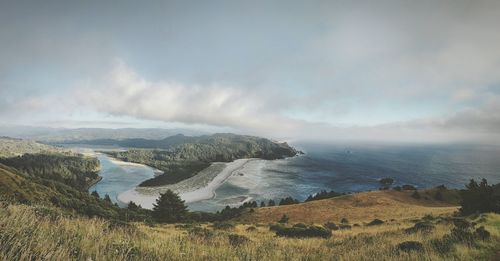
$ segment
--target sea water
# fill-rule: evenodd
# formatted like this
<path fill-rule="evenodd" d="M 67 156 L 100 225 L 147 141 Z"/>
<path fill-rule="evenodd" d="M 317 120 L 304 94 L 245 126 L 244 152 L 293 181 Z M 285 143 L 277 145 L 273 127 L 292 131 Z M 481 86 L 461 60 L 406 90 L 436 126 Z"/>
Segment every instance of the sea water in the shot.
<path fill-rule="evenodd" d="M 303 201 L 308 195 L 316 193 L 322 190 L 334 190 L 338 192 L 353 192 L 377 190 L 381 187 L 379 180 L 387 176 L 395 179 L 394 186 L 410 184 L 420 188 L 428 188 L 444 184 L 451 188 L 462 188 L 472 178 L 478 179 L 485 178 L 491 183 L 500 183 L 500 148 L 495 146 L 473 145 L 422 145 L 368 144 L 326 144 L 298 143 L 293 145 L 307 154 L 287 159 L 270 161 L 262 160 L 257 160 L 249 162 L 240 170 L 228 179 L 226 183 L 216 190 L 216 195 L 213 199 L 201 201 L 189 204 L 190 209 L 194 210 L 213 211 L 222 209 L 226 205 L 235 206 L 249 200 L 263 201 L 274 200 L 290 196 Z"/>

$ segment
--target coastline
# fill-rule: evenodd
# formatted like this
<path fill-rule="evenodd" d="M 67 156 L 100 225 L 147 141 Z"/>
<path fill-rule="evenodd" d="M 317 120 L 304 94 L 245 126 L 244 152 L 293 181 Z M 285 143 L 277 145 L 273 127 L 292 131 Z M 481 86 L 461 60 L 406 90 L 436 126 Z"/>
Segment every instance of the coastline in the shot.
<path fill-rule="evenodd" d="M 106 155 L 109 161 L 114 164 L 116 165 L 123 166 L 130 166 L 143 167 L 145 166 L 152 169 L 154 173 L 155 177 L 164 173 L 163 171 L 150 166 L 144 164 L 131 162 L 123 161 L 119 159 Z"/>
<path fill-rule="evenodd" d="M 118 199 L 120 202 L 127 203 L 131 201 L 142 206 L 144 208 L 151 209 L 159 195 L 169 189 L 179 194 L 179 195 L 186 203 L 190 203 L 208 199 L 215 197 L 215 190 L 227 181 L 228 178 L 235 174 L 245 166 L 249 162 L 256 159 L 239 159 L 228 163 L 216 162 L 211 164 L 210 166 L 191 178 L 187 179 L 175 184 L 157 187 L 137 187 L 124 192 L 118 195 Z"/>

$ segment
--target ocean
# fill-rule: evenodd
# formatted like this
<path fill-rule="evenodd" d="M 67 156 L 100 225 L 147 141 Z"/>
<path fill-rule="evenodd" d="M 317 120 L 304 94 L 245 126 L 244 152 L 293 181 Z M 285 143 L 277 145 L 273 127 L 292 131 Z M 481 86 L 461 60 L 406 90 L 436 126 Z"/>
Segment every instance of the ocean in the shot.
<path fill-rule="evenodd" d="M 355 192 L 377 190 L 381 187 L 379 180 L 385 177 L 390 177 L 395 180 L 394 186 L 409 184 L 419 188 L 428 188 L 437 186 L 442 184 L 450 188 L 462 188 L 472 178 L 478 179 L 485 178 L 491 183 L 500 183 L 500 147 L 480 145 L 416 145 L 372 144 L 329 144 L 297 143 L 292 145 L 297 148 L 304 151 L 305 155 L 287 159 L 271 161 L 259 160 L 248 163 L 238 174 L 233 176 L 217 190 L 215 198 L 190 204 L 190 208 L 194 210 L 214 211 L 222 208 L 226 205 L 234 203 L 245 197 L 249 200 L 263 201 L 274 200 L 290 196 L 302 201 L 309 195 L 324 190 L 342 192 Z"/>
<path fill-rule="evenodd" d="M 377 190 L 381 187 L 378 180 L 387 176 L 395 179 L 394 186 L 410 184 L 419 188 L 428 188 L 443 185 L 452 188 L 462 188 L 472 178 L 478 179 L 485 178 L 491 183 L 500 183 L 500 147 L 480 145 L 421 145 L 353 144 L 342 143 L 334 144 L 295 143 L 291 145 L 306 153 L 296 157 L 273 161 L 261 160 L 250 161 L 233 175 L 215 191 L 216 196 L 212 199 L 187 204 L 191 210 L 212 211 L 220 210 L 227 205 L 236 206 L 243 200 L 267 201 L 271 199 L 276 200 L 290 196 L 302 201 L 309 195 L 324 190 L 342 192 L 355 192 Z M 116 196 L 122 192 L 132 188 L 143 180 L 152 177 L 153 173 L 149 167 L 124 166 L 119 167 L 110 162 L 104 155 L 98 157 L 101 161 L 103 180 L 93 187 L 100 195 L 109 194 L 116 203 Z"/>

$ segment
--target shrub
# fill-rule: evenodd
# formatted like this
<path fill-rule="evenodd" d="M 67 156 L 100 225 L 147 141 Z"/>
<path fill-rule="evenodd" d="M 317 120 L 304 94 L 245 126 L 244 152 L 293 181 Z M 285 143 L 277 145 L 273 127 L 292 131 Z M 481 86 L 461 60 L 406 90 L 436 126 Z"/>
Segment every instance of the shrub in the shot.
<path fill-rule="evenodd" d="M 251 226 L 247 228 L 246 231 L 249 232 L 253 232 L 257 230 L 258 229 L 254 226 Z"/>
<path fill-rule="evenodd" d="M 406 229 L 405 230 L 406 233 L 410 234 L 420 232 L 425 233 L 429 233 L 435 228 L 433 224 L 431 222 L 425 221 L 419 221 L 421 222 L 417 222 L 413 227 Z"/>
<path fill-rule="evenodd" d="M 291 227 L 282 227 L 277 230 L 276 233 L 277 236 L 290 237 L 304 238 L 309 237 L 319 237 L 326 238 L 331 237 L 332 234 L 331 231 L 321 226 L 317 226 L 311 225 L 313 226 L 309 226 L 301 227 L 303 226 L 295 227 L 297 226 Z"/>
<path fill-rule="evenodd" d="M 368 226 L 379 225 L 383 224 L 385 222 L 379 219 L 375 219 L 373 220 L 367 224 Z"/>
<path fill-rule="evenodd" d="M 332 190 L 333 191 L 327 192 L 326 190 L 322 190 L 322 191 L 313 195 L 309 195 L 305 202 L 317 200 L 326 199 L 336 197 L 343 195 L 345 194 L 341 193 L 338 193 Z"/>
<path fill-rule="evenodd" d="M 284 214 L 283 215 L 279 221 L 278 222 L 283 224 L 288 223 L 289 219 L 288 215 Z"/>
<path fill-rule="evenodd" d="M 340 223 L 344 224 L 348 224 L 349 222 L 346 218 L 342 218 L 340 222 Z"/>
<path fill-rule="evenodd" d="M 298 224 L 294 224 L 293 227 L 296 228 L 307 228 L 307 225 L 302 223 L 296 223 Z"/>
<path fill-rule="evenodd" d="M 351 225 L 347 224 L 339 224 L 339 229 L 344 230 L 346 230 L 351 229 Z"/>
<path fill-rule="evenodd" d="M 402 186 L 402 190 L 416 190 L 416 189 L 415 187 L 411 185 L 406 184 Z"/>
<path fill-rule="evenodd" d="M 415 190 L 412 194 L 411 196 L 416 199 L 420 199 L 421 197 L 417 190 Z"/>
<path fill-rule="evenodd" d="M 230 234 L 229 236 L 228 234 L 228 239 L 231 246 L 236 247 L 240 246 L 241 245 L 250 241 L 246 236 L 235 234 Z"/>
<path fill-rule="evenodd" d="M 490 239 L 491 235 L 490 232 L 485 229 L 484 226 L 480 226 L 482 227 L 477 228 L 475 232 L 476 237 L 480 239 L 481 240 L 486 240 Z"/>
<path fill-rule="evenodd" d="M 200 227 L 193 227 L 188 230 L 188 234 L 191 236 L 200 237 L 204 239 L 208 239 L 214 236 L 214 232 L 208 229 Z"/>
<path fill-rule="evenodd" d="M 284 225 L 280 223 L 278 223 L 270 225 L 269 230 L 276 232 L 277 231 L 283 228 L 285 228 L 285 226 Z"/>
<path fill-rule="evenodd" d="M 422 252 L 424 249 L 423 244 L 417 241 L 406 241 L 399 244 L 398 244 L 397 248 L 402 251 L 408 252 L 413 251 Z"/>
<path fill-rule="evenodd" d="M 331 230 L 338 230 L 339 228 L 335 223 L 331 222 L 328 222 L 323 225 L 323 226 Z"/>
<path fill-rule="evenodd" d="M 226 222 L 214 222 L 212 226 L 215 230 L 216 229 L 226 230 L 234 228 L 234 225 L 232 223 Z"/>
<path fill-rule="evenodd" d="M 453 241 L 451 240 L 447 237 L 444 237 L 440 239 L 434 239 L 430 241 L 431 246 L 439 253 L 441 254 L 445 254 L 451 251 L 453 245 Z"/>

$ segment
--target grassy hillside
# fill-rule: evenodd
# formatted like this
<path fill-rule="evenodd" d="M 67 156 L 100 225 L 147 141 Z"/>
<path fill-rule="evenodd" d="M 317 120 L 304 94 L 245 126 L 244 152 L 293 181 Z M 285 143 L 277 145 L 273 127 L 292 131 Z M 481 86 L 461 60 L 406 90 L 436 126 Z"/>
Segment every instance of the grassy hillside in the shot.
<path fill-rule="evenodd" d="M 254 223 L 263 222 L 268 223 L 277 221 L 285 214 L 289 216 L 291 222 L 315 223 L 338 222 L 343 218 L 347 218 L 351 223 L 359 223 L 368 222 L 376 218 L 384 220 L 417 218 L 427 214 L 441 215 L 439 214 L 451 214 L 458 210 L 458 204 L 459 196 L 457 190 L 448 190 L 442 191 L 443 199 L 439 200 L 433 199 L 438 189 L 420 190 L 421 199 L 416 199 L 412 197 L 413 191 L 383 191 L 367 192 L 347 195 L 328 199 L 306 202 L 301 204 L 259 208 L 239 218 L 240 222 Z"/>
<path fill-rule="evenodd" d="M 224 229 L 217 229 L 211 224 L 165 225 L 147 226 L 141 223 L 134 223 L 127 225 L 119 225 L 100 219 L 73 218 L 60 215 L 56 209 L 43 207 L 18 205 L 4 205 L 0 210 L 0 260 L 31 260 L 38 259 L 61 260 L 333 260 L 412 260 L 495 260 L 500 250 L 500 215 L 496 214 L 481 215 L 470 219 L 490 232 L 491 238 L 473 243 L 458 241 L 443 245 L 443 240 L 450 234 L 454 226 L 450 218 L 445 216 L 437 217 L 428 222 L 432 223 L 433 229 L 427 232 L 408 233 L 404 230 L 414 226 L 415 221 L 399 219 L 395 222 L 374 226 L 361 226 L 346 230 L 334 231 L 332 237 L 326 239 L 318 238 L 294 238 L 276 237 L 266 224 L 238 225 Z M 423 249 L 412 251 L 402 250 L 397 246 L 404 241 L 416 241 L 422 243 Z"/>

